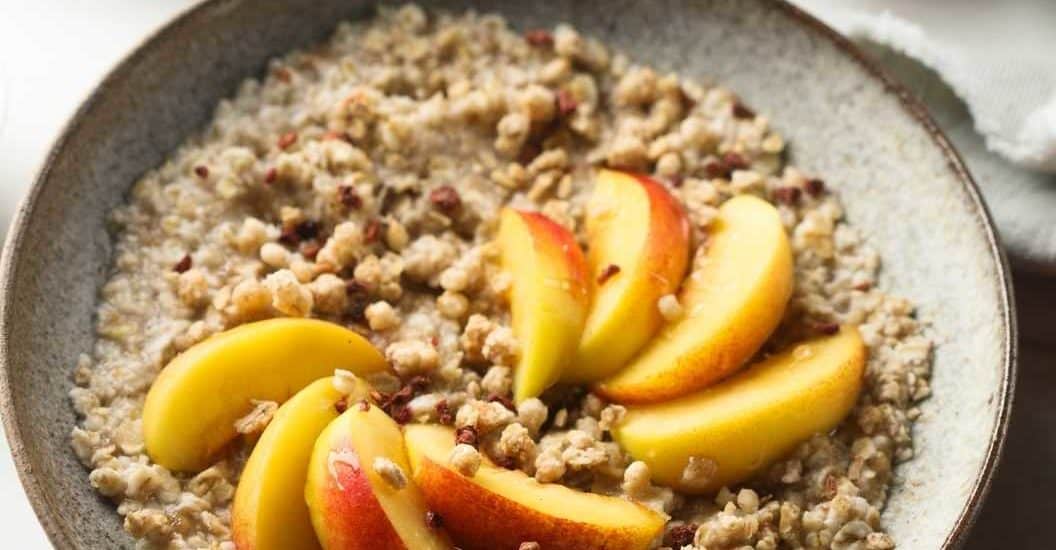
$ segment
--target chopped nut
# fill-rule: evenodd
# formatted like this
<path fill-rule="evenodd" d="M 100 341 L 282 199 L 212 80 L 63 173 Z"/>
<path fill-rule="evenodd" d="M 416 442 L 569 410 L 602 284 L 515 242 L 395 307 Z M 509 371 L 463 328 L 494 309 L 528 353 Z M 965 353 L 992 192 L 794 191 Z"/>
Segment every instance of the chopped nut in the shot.
<path fill-rule="evenodd" d="M 482 458 L 476 448 L 467 444 L 457 444 L 452 450 L 449 459 L 450 465 L 458 472 L 467 477 L 474 477 L 481 464 Z"/>
<path fill-rule="evenodd" d="M 408 481 L 406 475 L 400 467 L 391 460 L 387 458 L 378 456 L 374 460 L 372 466 L 373 469 L 385 482 L 391 488 L 398 491 L 406 487 Z"/>
<path fill-rule="evenodd" d="M 245 416 L 237 420 L 234 425 L 237 432 L 241 434 L 248 434 L 261 433 L 270 422 L 274 414 L 278 408 L 278 403 L 273 401 L 261 400 L 251 400 L 255 408 Z"/>

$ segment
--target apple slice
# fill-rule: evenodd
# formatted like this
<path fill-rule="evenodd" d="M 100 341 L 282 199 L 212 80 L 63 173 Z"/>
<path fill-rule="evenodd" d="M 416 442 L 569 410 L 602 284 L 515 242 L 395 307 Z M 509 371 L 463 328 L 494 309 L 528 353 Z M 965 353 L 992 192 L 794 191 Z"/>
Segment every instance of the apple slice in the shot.
<path fill-rule="evenodd" d="M 781 321 L 793 288 L 793 260 L 787 236 L 776 209 L 766 202 L 748 194 L 730 199 L 722 206 L 712 228 L 707 249 L 686 281 L 679 297 L 685 316 L 664 326 L 650 343 L 622 370 L 599 384 L 597 391 L 610 400 L 626 404 L 663 402 L 708 386 L 744 365 L 758 350 Z"/>
<path fill-rule="evenodd" d="M 592 293 L 592 302 L 578 350 L 570 368 L 564 369 L 563 380 L 575 383 L 594 381 L 609 375 L 624 365 L 655 333 L 664 321 L 656 305 L 661 296 L 676 292 L 685 274 L 689 258 L 689 224 L 681 205 L 662 185 L 645 176 L 601 169 L 587 209 L 586 226 L 589 246 L 588 261 Z"/>
<path fill-rule="evenodd" d="M 746 480 L 814 434 L 827 432 L 839 424 L 857 401 L 866 362 L 866 350 L 856 328 L 845 327 L 838 334 L 813 340 L 771 357 L 729 379 L 695 394 L 668 403 L 629 408 L 627 415 L 614 432 L 614 437 L 629 454 L 649 465 L 655 480 L 684 492 L 705 493 Z M 704 476 L 682 478 L 691 457 L 701 462 Z"/>
<path fill-rule="evenodd" d="M 376 406 L 363 407 L 360 403 L 350 405 L 347 411 L 331 422 L 319 437 L 310 458 L 307 483 L 304 493 L 318 540 L 326 550 L 438 550 L 451 548 L 444 531 L 427 525 L 427 510 L 423 496 L 410 479 L 410 470 L 399 425 Z M 398 468 L 406 475 L 402 488 L 386 481 L 374 465 L 380 459 Z"/>
<path fill-rule="evenodd" d="M 520 354 L 514 377 L 514 399 L 518 402 L 537 396 L 559 379 L 562 370 L 575 353 L 588 309 L 587 271 L 585 259 L 573 235 L 565 228 L 541 214 L 506 208 L 502 210 L 498 240 L 503 268 L 512 275 L 511 301 L 512 329 L 520 344 Z"/>
<path fill-rule="evenodd" d="M 500 468 L 485 460 L 473 477 L 466 477 L 447 465 L 455 440 L 454 432 L 449 428 L 435 425 L 412 425 L 405 427 L 405 439 L 416 484 L 420 487 L 430 508 L 440 514 L 455 543 L 465 550 L 517 550 L 522 542 L 536 542 L 545 550 L 646 550 L 663 529 L 666 519 L 646 507 L 621 498 L 581 492 L 556 484 L 541 484 L 520 471 Z"/>
<path fill-rule="evenodd" d="M 234 543 L 239 550 L 311 550 L 320 548 L 303 498 L 309 460 L 317 437 L 338 414 L 336 404 L 343 399 L 350 403 L 355 403 L 369 396 L 369 385 L 360 380 L 354 391 L 347 396 L 334 388 L 333 378 L 329 377 L 313 382 L 293 396 L 278 409 L 257 442 L 241 474 L 231 511 Z"/>
<path fill-rule="evenodd" d="M 216 335 L 192 347 L 170 361 L 154 382 L 147 396 L 143 411 L 143 429 L 147 451 L 153 461 L 173 471 L 196 471 L 206 468 L 214 461 L 216 454 L 236 436 L 235 421 L 251 410 L 253 399 L 282 402 L 313 381 L 333 374 L 335 369 L 345 369 L 362 376 L 384 371 L 389 368 L 381 354 L 363 337 L 336 324 L 307 319 L 273 319 L 243 325 Z"/>

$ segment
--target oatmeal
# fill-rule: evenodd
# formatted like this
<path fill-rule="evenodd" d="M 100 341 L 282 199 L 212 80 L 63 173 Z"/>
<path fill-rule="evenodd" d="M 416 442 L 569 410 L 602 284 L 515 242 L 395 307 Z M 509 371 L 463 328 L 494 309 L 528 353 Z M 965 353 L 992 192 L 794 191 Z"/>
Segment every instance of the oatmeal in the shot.
<path fill-rule="evenodd" d="M 374 379 L 373 402 L 398 422 L 450 425 L 456 439 L 442 462 L 469 479 L 491 463 L 538 480 L 639 503 L 667 522 L 655 544 L 672 548 L 894 548 L 880 518 L 896 465 L 913 457 L 911 427 L 929 390 L 931 344 L 910 303 L 876 288 L 880 259 L 845 219 L 836 192 L 821 179 L 783 163 L 784 139 L 730 91 L 657 71 L 566 26 L 517 33 L 498 16 L 430 14 L 408 5 L 363 23 L 342 23 L 327 43 L 273 60 L 263 78 L 244 81 L 236 95 L 218 105 L 212 123 L 134 185 L 127 204 L 112 212 L 116 260 L 99 298 L 96 347 L 77 362 L 70 396 L 80 419 L 71 441 L 93 487 L 116 504 L 126 530 L 146 547 L 233 549 L 231 506 L 244 462 L 281 404 L 255 400 L 237 418 L 238 440 L 201 471 L 173 472 L 150 460 L 144 439 L 143 407 L 153 381 L 172 358 L 217 333 L 263 319 L 312 317 L 343 325 L 369 339 L 396 375 Z M 541 213 L 587 246 L 587 210 L 599 166 L 648 174 L 684 208 L 695 257 L 701 258 L 725 203 L 741 195 L 764 198 L 776 208 L 794 259 L 794 291 L 763 356 L 813 336 L 839 334 L 841 326 L 856 326 L 869 352 L 861 392 L 849 415 L 831 432 L 815 434 L 751 479 L 716 491 L 673 490 L 642 457 L 633 457 L 613 436 L 634 413 L 632 404 L 608 402 L 584 385 L 560 385 L 526 399 L 515 394 L 517 367 L 534 342 L 518 339 L 507 298 L 513 282 L 495 242 L 504 205 Z M 709 488 L 720 468 L 711 456 L 690 456 L 675 482 L 682 488 Z M 651 300 L 659 322 L 676 323 L 700 313 L 679 297 L 676 286 Z M 366 464 L 394 490 L 409 491 L 413 473 L 384 456 Z M 588 277 L 594 286 L 614 285 L 634 273 L 629 265 L 608 264 Z M 358 382 L 352 373 L 338 371 L 333 385 L 350 396 Z M 428 524 L 439 532 L 452 521 L 430 510 Z M 520 548 L 541 548 L 538 540 L 523 540 Z M 687 277 L 707 266 L 697 260 Z"/>

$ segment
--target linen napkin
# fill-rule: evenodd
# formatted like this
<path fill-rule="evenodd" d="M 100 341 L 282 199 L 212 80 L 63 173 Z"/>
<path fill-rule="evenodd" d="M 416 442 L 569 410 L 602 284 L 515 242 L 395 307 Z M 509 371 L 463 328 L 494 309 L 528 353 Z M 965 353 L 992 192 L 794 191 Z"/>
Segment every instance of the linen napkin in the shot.
<path fill-rule="evenodd" d="M 977 132 L 983 137 L 988 149 L 1023 167 L 1056 173 L 1056 1 L 1050 0 L 838 0 L 792 0 L 798 5 L 850 37 L 879 43 L 915 59 L 937 72 L 968 106 Z"/>

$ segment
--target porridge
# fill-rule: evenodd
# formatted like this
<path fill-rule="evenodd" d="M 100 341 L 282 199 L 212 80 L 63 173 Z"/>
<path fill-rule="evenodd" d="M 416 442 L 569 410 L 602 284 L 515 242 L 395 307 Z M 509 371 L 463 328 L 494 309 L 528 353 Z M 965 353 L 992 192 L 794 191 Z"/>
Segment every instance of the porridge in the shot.
<path fill-rule="evenodd" d="M 263 542 L 260 502 L 241 519 L 242 488 L 278 465 L 256 458 L 307 429 L 296 402 L 332 400 L 305 451 L 308 509 L 300 492 L 285 504 L 311 522 L 303 546 L 316 546 L 312 526 L 326 548 L 411 547 L 507 548 L 544 548 L 650 548 L 895 548 L 879 520 L 896 464 L 912 457 L 911 427 L 928 392 L 931 345 L 908 302 L 875 287 L 880 260 L 843 218 L 839 200 L 822 179 L 783 164 L 784 139 L 730 91 L 648 68 L 565 25 L 517 33 L 498 16 L 428 14 L 414 5 L 381 12 L 374 21 L 340 25 L 328 43 L 272 61 L 264 78 L 245 81 L 232 99 L 221 102 L 210 125 L 134 185 L 126 205 L 112 212 L 116 262 L 100 294 L 96 347 L 76 364 L 71 400 L 80 418 L 71 440 L 95 490 L 115 503 L 126 530 L 146 548 L 289 548 Z M 499 518 L 456 495 L 509 502 L 535 490 L 561 491 L 567 506 L 595 507 L 642 529 L 617 529 L 583 510 L 578 534 L 558 505 L 550 511 L 521 506 Z M 811 416 L 777 422 L 807 392 L 782 373 L 793 368 L 838 387 Z M 725 425 L 699 412 L 747 388 L 773 392 L 767 403 L 732 405 Z M 271 374 L 250 374 L 276 360 L 306 365 L 292 390 L 270 391 Z M 733 427 L 742 419 L 761 419 L 777 435 L 749 449 Z M 182 428 L 225 407 L 238 414 L 189 441 L 178 441 Z M 337 509 L 332 495 L 361 482 L 378 496 Z M 208 396 L 184 392 L 178 377 L 220 380 Z M 397 526 L 392 509 L 415 509 L 421 525 Z M 654 430 L 673 410 L 692 427 Z M 621 223 L 624 210 L 645 211 L 643 225 Z M 219 377 L 246 365 L 239 387 Z M 642 252 L 653 264 L 609 261 Z M 708 340 L 702 334 L 728 330 L 738 337 Z M 701 452 L 708 438 L 731 443 Z M 372 517 L 396 527 L 363 526 Z"/>

